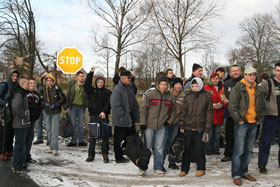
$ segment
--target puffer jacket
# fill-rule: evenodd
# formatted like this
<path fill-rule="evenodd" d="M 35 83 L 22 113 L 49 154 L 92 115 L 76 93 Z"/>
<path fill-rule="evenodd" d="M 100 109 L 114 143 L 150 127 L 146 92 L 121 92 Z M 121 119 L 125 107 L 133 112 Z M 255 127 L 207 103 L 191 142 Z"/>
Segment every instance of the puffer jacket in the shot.
<path fill-rule="evenodd" d="M 30 111 L 30 120 L 32 121 L 36 121 L 40 116 L 42 108 L 42 104 L 41 99 L 39 95 L 36 91 L 28 91 L 27 96 L 28 103 Z"/>
<path fill-rule="evenodd" d="M 181 113 L 180 114 L 180 122 L 179 120 L 180 129 L 182 129 L 194 131 L 204 131 L 208 133 L 211 130 L 213 121 L 213 103 L 211 98 L 211 94 L 203 89 L 203 82 L 200 78 L 194 78 L 191 82 L 195 79 L 198 83 L 199 85 L 202 84 L 202 86 L 198 86 L 201 88 L 198 92 L 191 91 L 187 93 L 184 99 Z M 197 80 L 200 79 L 200 81 Z"/>
<path fill-rule="evenodd" d="M 168 88 L 164 94 L 162 94 L 159 90 L 158 86 L 158 82 L 157 81 L 156 87 L 157 88 L 147 93 L 142 103 L 140 115 L 140 125 L 147 125 L 147 129 L 148 128 L 155 130 L 160 129 L 167 121 L 170 125 L 173 123 L 175 116 L 175 98 L 171 92 L 170 91 L 170 86 L 168 83 Z"/>
<path fill-rule="evenodd" d="M 174 106 L 176 106 L 175 109 L 175 115 L 173 123 L 174 124 L 179 122 L 179 116 L 181 112 L 184 98 L 185 96 L 185 94 L 182 90 L 178 95 L 174 95 L 174 94 L 174 90 L 172 89 L 171 88 L 171 93 L 173 94 L 175 98 L 176 105 Z"/>
<path fill-rule="evenodd" d="M 64 110 L 65 109 L 71 108 L 75 97 L 75 84 L 78 82 L 76 81 L 78 80 L 74 79 L 70 81 L 68 87 L 66 97 L 67 102 L 66 103 L 64 106 Z M 85 109 L 88 105 L 88 97 L 84 89 L 84 88 L 83 86 L 82 93 L 83 96 L 82 101 L 82 105 Z"/>

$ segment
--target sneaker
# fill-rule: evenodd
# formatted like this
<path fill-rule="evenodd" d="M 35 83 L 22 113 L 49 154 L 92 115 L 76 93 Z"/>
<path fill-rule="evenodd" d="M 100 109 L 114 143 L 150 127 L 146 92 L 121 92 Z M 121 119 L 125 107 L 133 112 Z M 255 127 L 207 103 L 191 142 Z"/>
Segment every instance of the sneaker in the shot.
<path fill-rule="evenodd" d="M 229 157 L 225 156 L 222 160 L 221 158 L 221 162 L 227 162 L 232 160 L 232 157 Z"/>
<path fill-rule="evenodd" d="M 108 154 L 102 153 L 103 159 L 104 164 L 105 163 L 109 163 L 109 161 Z"/>
<path fill-rule="evenodd" d="M 23 174 L 29 172 L 29 170 L 27 169 L 16 169 L 12 168 L 12 173 L 19 174 Z"/>
<path fill-rule="evenodd" d="M 267 168 L 266 170 L 265 166 L 260 166 L 259 169 L 260 173 L 265 174 L 267 174 Z"/>
<path fill-rule="evenodd" d="M 90 162 L 94 160 L 94 156 L 91 155 L 90 154 L 86 160 L 86 162 Z"/>
<path fill-rule="evenodd" d="M 220 155 L 220 152 L 212 152 L 213 155 Z"/>
<path fill-rule="evenodd" d="M 55 157 L 58 153 L 58 151 L 54 150 L 53 149 L 52 153 Z"/>
<path fill-rule="evenodd" d="M 211 152 L 204 152 L 206 153 L 204 154 L 209 156 L 214 154 Z"/>
<path fill-rule="evenodd" d="M 171 168 L 173 170 L 179 170 L 179 167 L 175 164 L 170 164 L 169 163 L 168 168 Z"/>
<path fill-rule="evenodd" d="M 183 171 L 182 171 L 179 173 L 179 177 L 183 177 L 187 175 L 187 172 Z"/>
<path fill-rule="evenodd" d="M 145 174 L 145 170 L 143 170 L 139 169 L 138 174 L 139 177 L 143 177 Z"/>
<path fill-rule="evenodd" d="M 5 154 L 0 154 L 0 158 L 4 161 L 5 161 L 9 160 L 8 156 Z"/>
<path fill-rule="evenodd" d="M 32 159 L 32 158 L 26 161 L 26 162 L 31 164 L 36 163 L 37 163 L 37 161 Z"/>
<path fill-rule="evenodd" d="M 159 176 L 164 176 L 165 174 L 166 173 L 161 170 L 155 170 L 154 173 L 155 174 Z"/>
<path fill-rule="evenodd" d="M 36 145 L 39 144 L 43 144 L 43 140 L 37 140 L 32 144 Z"/>
<path fill-rule="evenodd" d="M 24 162 L 22 165 L 24 169 L 27 169 L 29 166 L 27 162 Z"/>
<path fill-rule="evenodd" d="M 162 170 L 165 174 L 167 171 L 164 166 L 162 166 Z"/>
<path fill-rule="evenodd" d="M 51 154 L 54 152 L 52 150 L 48 149 L 43 152 Z"/>
<path fill-rule="evenodd" d="M 79 142 L 79 146 L 87 146 L 87 143 L 85 142 Z"/>
<path fill-rule="evenodd" d="M 196 177 L 200 177 L 204 175 L 205 175 L 205 171 L 203 170 L 197 170 L 196 174 L 195 175 Z"/>
<path fill-rule="evenodd" d="M 67 143 L 67 147 L 70 147 L 77 146 L 77 143 L 72 143 L 71 141 L 68 145 Z"/>
<path fill-rule="evenodd" d="M 120 160 L 116 160 L 116 163 L 128 163 L 129 161 L 129 159 L 124 158 Z"/>

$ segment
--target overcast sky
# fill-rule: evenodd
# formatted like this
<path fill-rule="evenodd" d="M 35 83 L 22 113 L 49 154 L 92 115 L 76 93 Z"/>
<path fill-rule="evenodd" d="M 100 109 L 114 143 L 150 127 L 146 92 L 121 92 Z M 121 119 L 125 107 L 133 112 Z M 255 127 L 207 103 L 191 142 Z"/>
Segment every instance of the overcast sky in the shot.
<path fill-rule="evenodd" d="M 93 11 L 87 6 L 87 0 L 31 0 L 36 19 L 37 29 L 37 35 L 42 43 L 44 51 L 52 54 L 66 47 L 75 47 L 79 49 L 83 55 L 84 59 L 84 68 L 88 71 L 92 65 L 94 65 L 98 59 L 95 55 L 92 46 L 91 38 L 92 34 L 92 30 L 97 30 L 101 33 L 107 32 L 103 28 L 104 22 L 94 15 Z M 222 63 L 227 63 L 227 58 L 226 56 L 230 48 L 236 48 L 235 42 L 242 34 L 242 33 L 238 26 L 241 21 L 248 17 L 252 16 L 257 13 L 271 13 L 275 12 L 275 8 L 279 2 L 279 0 L 220 0 L 225 2 L 225 9 L 221 20 L 217 22 L 217 27 L 214 32 L 223 32 L 224 36 L 218 45 L 215 59 Z M 186 73 L 187 78 L 191 73 L 191 67 L 193 63 L 201 63 L 201 53 L 190 53 L 187 57 L 188 61 L 187 62 L 189 67 Z M 115 58 L 113 57 L 110 61 L 114 62 Z"/>

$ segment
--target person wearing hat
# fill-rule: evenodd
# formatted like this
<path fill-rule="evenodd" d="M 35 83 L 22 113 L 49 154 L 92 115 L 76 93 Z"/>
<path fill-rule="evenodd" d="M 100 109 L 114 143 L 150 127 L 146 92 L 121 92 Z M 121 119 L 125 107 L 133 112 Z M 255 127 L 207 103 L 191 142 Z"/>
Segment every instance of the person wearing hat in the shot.
<path fill-rule="evenodd" d="M 48 138 L 49 142 L 50 149 L 46 150 L 45 149 L 45 153 L 50 153 L 54 155 L 56 155 L 58 151 L 58 141 L 59 127 L 59 123 L 61 108 L 66 102 L 66 97 L 63 92 L 61 88 L 60 88 L 54 83 L 55 79 L 52 73 L 49 73 L 45 78 L 45 84 L 44 89 L 41 90 L 41 97 L 43 104 L 43 109 L 44 109 L 43 113 L 44 117 L 43 117 L 46 122 Z"/>
<path fill-rule="evenodd" d="M 170 85 L 166 76 L 162 76 L 158 81 L 156 85 L 156 89 L 149 92 L 147 94 L 142 102 L 140 120 L 140 129 L 143 130 L 146 136 L 147 148 L 152 151 L 154 146 L 154 174 L 161 176 L 165 175 L 166 170 L 163 166 L 164 163 L 165 153 L 166 130 L 168 125 L 173 125 L 175 114 L 175 98 L 170 91 Z M 138 175 L 142 177 L 145 173 L 145 171 L 140 169 Z"/>
<path fill-rule="evenodd" d="M 84 86 L 85 91 L 88 97 L 88 107 L 90 119 L 90 123 L 95 123 L 100 120 L 100 118 L 106 121 L 106 123 L 109 123 L 109 116 L 111 108 L 110 103 L 110 97 L 112 92 L 109 90 L 105 88 L 105 78 L 101 76 L 97 76 L 95 79 L 95 87 L 92 86 L 93 77 L 95 69 L 94 65 L 88 74 L 87 74 Z M 101 149 L 104 163 L 109 163 L 108 153 L 109 151 L 109 137 L 102 139 Z M 89 138 L 89 142 L 88 157 L 85 161 L 89 162 L 93 161 L 95 157 L 95 152 L 96 138 L 90 137 Z"/>
<path fill-rule="evenodd" d="M 173 84 L 171 89 L 170 92 L 174 95 L 176 104 L 174 122 L 173 120 L 173 125 L 167 126 L 166 127 L 166 135 L 168 146 L 168 152 L 170 152 L 172 148 L 172 144 L 174 140 L 174 138 L 178 135 L 179 129 L 179 116 L 183 102 L 184 96 L 185 98 L 185 94 L 183 91 L 183 82 L 181 78 L 176 77 L 176 78 L 173 79 Z M 168 161 L 169 163 L 168 168 L 170 168 L 174 170 L 178 170 L 179 168 L 171 158 L 169 156 Z"/>
<path fill-rule="evenodd" d="M 125 163 L 130 161 L 124 158 L 122 149 L 121 142 L 125 140 L 127 136 L 134 135 L 136 134 L 135 127 L 135 123 L 139 122 L 139 108 L 138 103 L 135 96 L 134 91 L 131 85 L 131 71 L 125 70 L 120 73 L 120 80 L 113 90 L 112 94 L 110 98 L 110 102 L 112 110 L 112 123 L 114 126 L 114 148 L 116 163 Z"/>
<path fill-rule="evenodd" d="M 255 83 L 256 79 L 257 72 L 255 68 L 251 67 L 247 67 L 244 72 L 244 78 L 238 83 L 234 86 L 230 94 L 230 97 L 228 107 L 229 112 L 235 123 L 234 132 L 234 146 L 232 158 L 232 172 L 233 184 L 241 186 L 242 184 L 241 178 L 251 181 L 255 181 L 257 180 L 248 173 L 248 168 L 250 161 L 253 147 L 257 130 L 257 124 L 263 120 L 265 107 L 264 97 L 264 93 L 261 87 Z"/>
<path fill-rule="evenodd" d="M 203 72 L 203 67 L 200 65 L 196 63 L 194 63 L 192 69 L 192 76 L 186 80 L 184 87 L 184 91 L 185 93 L 191 91 L 191 85 L 190 83 L 192 79 L 196 77 L 201 78 L 202 78 Z"/>

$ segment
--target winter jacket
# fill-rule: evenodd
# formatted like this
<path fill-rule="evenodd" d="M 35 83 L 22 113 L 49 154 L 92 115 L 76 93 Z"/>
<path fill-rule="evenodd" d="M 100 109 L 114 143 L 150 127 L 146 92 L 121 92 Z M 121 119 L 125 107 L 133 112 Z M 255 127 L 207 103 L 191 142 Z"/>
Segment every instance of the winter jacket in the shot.
<path fill-rule="evenodd" d="M 190 91 L 191 91 L 191 84 L 190 84 L 192 79 L 196 77 L 192 74 L 192 76 L 187 79 L 184 86 L 184 92 L 186 93 Z"/>
<path fill-rule="evenodd" d="M 126 87 L 120 80 L 118 84 L 115 87 L 110 98 L 110 100 L 112 111 L 112 121 L 113 125 L 121 127 L 131 127 L 133 123 L 138 122 L 139 122 L 139 108 L 138 103 L 135 96 L 134 97 L 134 92 L 132 86 L 130 85 Z M 129 107 L 128 95 L 127 90 L 129 91 L 131 96 L 133 94 L 133 107 L 131 110 Z"/>
<path fill-rule="evenodd" d="M 15 128 L 25 128 L 30 127 L 30 113 L 27 98 L 27 94 L 28 92 L 22 88 L 21 88 L 17 83 L 13 89 L 13 94 L 11 103 L 13 114 L 14 119 L 13 120 L 12 127 Z"/>
<path fill-rule="evenodd" d="M 216 104 L 220 105 L 222 107 L 219 109 L 214 109 L 213 107 L 213 123 L 214 125 L 221 124 L 224 122 L 224 109 L 225 105 L 222 103 L 220 95 L 223 89 L 223 86 L 221 81 L 219 82 L 218 87 L 218 92 L 216 89 L 212 84 L 210 81 L 204 86 L 204 88 L 205 90 L 210 92 L 211 93 L 211 97 L 212 99 L 213 105 Z"/>
<path fill-rule="evenodd" d="M 183 101 L 185 96 L 185 94 L 182 90 L 178 95 L 175 96 L 174 94 L 174 90 L 172 89 L 171 88 L 171 93 L 174 95 L 176 104 L 174 105 L 176 106 L 175 109 L 175 115 L 173 123 L 174 124 L 178 122 L 179 122 L 179 116 L 181 112 L 182 108 Z"/>
<path fill-rule="evenodd" d="M 140 117 L 140 125 L 147 125 L 147 128 L 154 129 L 152 130 L 157 130 L 159 129 L 168 122 L 168 124 L 172 125 L 175 115 L 175 98 L 171 92 L 170 91 L 170 86 L 168 83 L 168 88 L 164 94 L 162 94 L 159 90 L 158 86 L 158 82 L 157 81 L 156 87 L 157 88 L 147 93 L 142 103 Z"/>
<path fill-rule="evenodd" d="M 67 101 L 65 105 L 64 104 L 64 109 L 66 109 L 71 108 L 75 97 L 75 86 L 77 82 L 77 80 L 75 79 L 69 82 L 67 91 L 66 98 Z M 85 109 L 88 105 L 88 98 L 86 93 L 84 89 L 84 88 L 83 86 L 82 93 L 83 96 L 82 101 L 82 105 Z"/>
<path fill-rule="evenodd" d="M 7 80 L 5 82 L 7 83 L 0 83 L 0 107 L 3 107 L 7 102 L 10 95 L 10 92 L 13 87 L 16 83 L 13 83 L 12 80 L 12 74 L 14 73 L 18 73 L 19 76 L 19 72 L 17 70 L 13 69 L 9 72 Z"/>
<path fill-rule="evenodd" d="M 240 82 L 236 84 L 233 88 L 230 94 L 229 104 L 228 105 L 228 109 L 230 113 L 231 116 L 236 123 L 241 123 L 239 122 L 243 121 L 247 122 L 245 115 L 246 115 L 249 107 L 249 97 L 247 89 L 246 91 L 246 86 L 243 82 L 245 81 Z M 255 102 L 256 114 L 257 114 L 256 118 L 256 122 L 260 122 L 263 120 L 265 107 L 264 94 L 263 89 L 259 86 L 257 85 L 253 88 L 255 88 Z"/>
<path fill-rule="evenodd" d="M 135 96 L 137 93 L 137 89 L 138 91 L 137 87 L 134 82 L 135 82 L 135 79 L 133 75 L 131 78 L 131 85 L 134 91 Z M 119 83 L 120 79 L 120 76 L 117 74 L 119 73 L 115 74 L 115 76 L 113 78 L 113 82 L 115 86 Z"/>
<path fill-rule="evenodd" d="M 42 108 L 42 104 L 40 95 L 35 91 L 28 91 L 27 96 L 28 103 L 30 112 L 30 121 L 36 121 L 40 116 Z"/>
<path fill-rule="evenodd" d="M 190 130 L 195 131 L 204 131 L 208 133 L 211 130 L 213 121 L 213 103 L 211 98 L 211 94 L 203 89 L 203 85 L 202 81 L 196 81 L 200 84 L 202 84 L 202 89 L 197 92 L 191 91 L 187 92 L 183 102 L 182 110 L 180 114 L 180 122 L 179 120 L 180 129 Z M 194 78 L 191 82 L 195 79 L 200 79 L 198 78 Z"/>
<path fill-rule="evenodd" d="M 110 102 L 111 91 L 105 88 L 105 81 L 104 83 L 104 87 L 100 89 L 98 88 L 97 87 L 97 83 L 98 77 L 96 78 L 95 83 L 95 89 L 92 85 L 92 81 L 94 73 L 93 72 L 89 72 L 86 77 L 84 85 L 84 90 L 88 97 L 88 108 L 90 116 L 99 116 L 101 112 L 104 112 L 106 115 L 106 119 L 108 119 L 108 115 L 109 117 L 111 107 Z"/>

